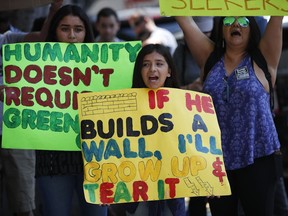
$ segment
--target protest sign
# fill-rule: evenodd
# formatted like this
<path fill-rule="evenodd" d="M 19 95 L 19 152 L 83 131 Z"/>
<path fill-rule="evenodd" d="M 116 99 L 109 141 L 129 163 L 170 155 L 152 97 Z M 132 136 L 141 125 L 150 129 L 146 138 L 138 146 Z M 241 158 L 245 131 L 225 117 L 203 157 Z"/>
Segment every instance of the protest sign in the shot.
<path fill-rule="evenodd" d="M 202 93 L 169 88 L 151 89 L 133 89 L 78 94 L 79 112 L 79 119 L 81 131 L 81 145 L 84 162 L 84 181 L 83 185 L 86 201 L 90 203 L 117 203 L 167 199 L 183 197 L 223 195 L 230 195 L 230 188 L 224 166 L 221 145 L 221 136 L 214 107 L 210 96 Z"/>
<path fill-rule="evenodd" d="M 90 91 L 100 91 L 127 88 L 131 87 L 134 64 L 138 52 L 141 48 L 141 42 L 136 41 L 132 42 L 106 43 L 32 43 L 8 44 L 3 47 L 3 62 L 4 84 L 8 86 L 5 90 L 6 96 L 4 101 L 3 124 L 3 148 L 28 149 L 59 150 L 79 150 L 80 141 L 79 136 L 79 129 L 77 97 L 78 93 Z"/>
<path fill-rule="evenodd" d="M 278 16 L 282 15 L 284 16 L 288 14 L 288 0 L 225 0 L 159 0 L 161 15 L 164 16 L 268 16 L 273 15 Z"/>

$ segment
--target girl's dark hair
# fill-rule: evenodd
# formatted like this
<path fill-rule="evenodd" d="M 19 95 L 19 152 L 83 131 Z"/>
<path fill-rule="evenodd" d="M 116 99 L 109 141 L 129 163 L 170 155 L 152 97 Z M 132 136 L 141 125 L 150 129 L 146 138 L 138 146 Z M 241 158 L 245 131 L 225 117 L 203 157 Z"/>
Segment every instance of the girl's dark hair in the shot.
<path fill-rule="evenodd" d="M 141 72 L 143 64 L 144 57 L 149 54 L 156 52 L 163 56 L 166 61 L 171 72 L 171 76 L 166 78 L 166 80 L 163 87 L 179 88 L 179 84 L 177 79 L 176 68 L 171 55 L 170 52 L 169 48 L 163 45 L 159 44 L 148 44 L 142 48 L 138 54 L 135 62 L 133 75 L 132 88 L 146 88 L 146 86 L 142 78 Z"/>
<path fill-rule="evenodd" d="M 80 18 L 84 24 L 86 32 L 85 39 L 84 37 L 84 42 L 94 42 L 94 36 L 89 18 L 86 14 L 79 6 L 73 5 L 65 5 L 58 10 L 53 17 L 50 23 L 50 24 L 47 36 L 45 41 L 50 42 L 58 42 L 57 36 L 56 35 L 56 31 L 58 26 L 60 22 L 64 17 L 69 15 L 76 16 Z"/>
<path fill-rule="evenodd" d="M 219 19 L 216 19 L 217 24 L 214 26 L 217 28 L 214 32 L 213 37 L 214 43 L 215 41 L 215 46 L 214 50 L 208 58 L 204 68 L 204 76 L 203 81 L 206 77 L 209 72 L 212 68 L 220 59 L 224 54 L 226 50 L 226 44 L 223 35 L 223 21 L 224 17 L 219 17 Z M 261 37 L 261 33 L 256 21 L 254 17 L 247 17 L 249 21 L 250 31 L 250 36 L 247 48 L 247 52 L 252 58 L 253 59 L 255 55 L 258 55 L 260 51 L 258 47 Z"/>

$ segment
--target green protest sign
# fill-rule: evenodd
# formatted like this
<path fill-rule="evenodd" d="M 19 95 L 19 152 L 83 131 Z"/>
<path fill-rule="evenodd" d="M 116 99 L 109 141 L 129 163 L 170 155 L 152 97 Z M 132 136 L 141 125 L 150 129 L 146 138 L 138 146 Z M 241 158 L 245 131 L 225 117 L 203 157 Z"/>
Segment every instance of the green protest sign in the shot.
<path fill-rule="evenodd" d="M 57 150 L 79 150 L 79 128 L 77 94 L 82 92 L 99 91 L 130 88 L 132 83 L 132 78 L 134 63 L 138 52 L 142 47 L 139 41 L 133 42 L 107 43 L 79 43 L 75 44 L 63 43 L 32 43 L 8 44 L 3 47 L 3 63 L 4 83 L 7 87 L 5 93 L 3 119 L 3 133 L 2 142 L 4 148 L 28 149 Z"/>

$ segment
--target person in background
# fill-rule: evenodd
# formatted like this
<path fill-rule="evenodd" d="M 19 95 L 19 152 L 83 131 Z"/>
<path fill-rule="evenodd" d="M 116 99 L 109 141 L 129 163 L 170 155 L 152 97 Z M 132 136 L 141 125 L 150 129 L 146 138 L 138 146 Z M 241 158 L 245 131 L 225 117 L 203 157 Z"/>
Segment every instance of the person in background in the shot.
<path fill-rule="evenodd" d="M 117 34 L 120 28 L 120 22 L 117 14 L 116 11 L 111 8 L 107 7 L 106 7 L 104 8 L 103 8 L 98 12 L 95 24 L 95 28 L 98 33 L 98 36 L 96 37 L 95 42 L 121 42 L 122 40 L 117 37 Z"/>
<path fill-rule="evenodd" d="M 30 216 L 34 215 L 35 205 L 35 150 L 6 149 L 2 148 L 2 127 L 3 103 L 5 88 L 3 85 L 2 57 L 0 53 L 0 113 L 1 111 L 0 118 L 1 123 L 0 128 L 0 186 L 1 198 L 3 194 L 3 186 L 5 186 L 8 201 L 9 209 L 15 216 Z M 47 32 L 47 26 L 49 23 L 51 18 L 62 4 L 64 0 L 54 0 L 51 4 L 48 16 L 45 22 L 47 24 L 42 28 L 41 32 L 35 32 L 27 33 L 21 32 L 10 25 L 6 26 L 4 34 L 0 34 L 0 50 L 2 49 L 2 45 L 5 44 L 21 42 L 39 42 L 43 40 Z M 1 210 L 1 213 L 5 214 L 6 212 Z M 0 199 L 1 203 L 2 208 L 2 199 Z"/>
<path fill-rule="evenodd" d="M 34 18 L 33 24 L 31 29 L 32 33 L 33 31 L 37 31 L 41 30 L 45 22 L 46 18 L 45 16 L 41 16 L 43 17 L 39 17 L 35 19 Z"/>
<path fill-rule="evenodd" d="M 82 156 L 80 151 L 59 151 L 37 150 L 36 153 L 36 176 L 43 204 L 43 216 L 69 216 L 73 213 L 71 212 L 72 204 L 73 193 L 76 192 L 78 198 L 78 202 L 81 210 L 81 215 L 86 216 L 93 216 L 91 215 L 103 216 L 107 216 L 107 207 L 93 204 L 87 203 L 84 196 L 83 185 L 84 176 L 83 169 L 83 163 Z M 85 43 L 90 43 L 94 41 L 94 37 L 91 25 L 89 19 L 83 10 L 79 7 L 75 5 L 66 5 L 59 9 L 52 19 L 46 39 L 47 42 Z"/>
<path fill-rule="evenodd" d="M 221 17 L 218 27 L 215 43 L 202 33 L 191 17 L 175 17 L 183 32 L 189 48 L 198 65 L 201 69 L 201 78 L 203 82 L 203 92 L 211 95 L 219 122 L 224 162 L 232 193 L 232 196 L 224 196 L 217 199 L 209 199 L 210 208 L 213 216 L 231 216 L 238 215 L 238 201 L 240 200 L 245 215 L 250 216 L 260 215 L 267 216 L 273 216 L 276 183 L 282 174 L 279 168 L 282 164 L 279 139 L 273 120 L 270 103 L 272 90 L 270 84 L 273 86 L 275 83 L 282 45 L 282 16 L 272 16 L 269 21 L 262 37 L 254 17 L 229 17 Z"/>
<path fill-rule="evenodd" d="M 178 74 L 178 79 L 180 83 L 180 87 L 183 89 L 189 90 L 200 91 L 202 90 L 202 85 L 199 78 L 200 78 L 200 69 L 191 54 L 188 47 L 186 42 L 184 38 L 183 41 L 180 41 L 173 55 L 173 57 L 176 67 Z M 212 32 L 213 26 L 214 17 L 210 16 L 211 17 L 207 16 L 208 17 L 202 16 L 204 17 L 194 17 L 195 22 L 201 31 L 208 37 L 210 37 Z"/>
<path fill-rule="evenodd" d="M 12 12 L 2 11 L 0 14 L 0 34 L 4 34 L 4 33 L 9 31 L 14 32 L 20 32 L 20 30 L 12 25 L 11 22 Z"/>
<path fill-rule="evenodd" d="M 153 19 L 143 13 L 139 12 L 132 15 L 130 17 L 128 21 L 136 36 L 136 39 L 142 41 L 142 45 L 144 46 L 148 44 L 161 44 L 168 47 L 170 51 L 170 52 L 172 56 L 177 46 L 177 42 L 176 39 L 173 34 L 169 31 L 163 28 L 159 27 L 157 27 Z"/>
<path fill-rule="evenodd" d="M 156 89 L 162 87 L 179 88 L 175 66 L 173 62 L 173 59 L 168 48 L 166 46 L 159 44 L 148 44 L 141 49 L 137 56 L 134 67 L 132 84 L 132 88 L 149 88 Z M 172 199 L 155 201 L 139 202 L 123 204 L 127 212 L 127 215 L 156 216 L 171 216 L 169 215 L 185 216 L 185 205 L 184 198 L 178 198 L 176 199 Z M 171 145 L 173 143 L 167 143 L 167 146 Z"/>

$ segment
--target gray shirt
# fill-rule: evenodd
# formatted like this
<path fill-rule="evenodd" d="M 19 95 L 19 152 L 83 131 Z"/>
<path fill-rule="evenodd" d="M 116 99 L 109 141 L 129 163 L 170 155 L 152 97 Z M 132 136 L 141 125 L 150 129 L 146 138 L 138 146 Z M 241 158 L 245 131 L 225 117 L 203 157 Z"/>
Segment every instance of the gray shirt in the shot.
<path fill-rule="evenodd" d="M 13 43 L 21 42 L 23 41 L 25 36 L 28 33 L 23 33 L 19 32 L 15 33 L 9 31 L 3 34 L 0 34 L 0 50 L 2 49 L 2 45 L 4 44 Z M 3 85 L 3 71 L 2 58 L 1 51 L 0 53 L 0 85 Z M 0 135 L 2 135 L 2 124 L 3 108 L 3 104 L 4 103 L 0 102 Z"/>

